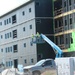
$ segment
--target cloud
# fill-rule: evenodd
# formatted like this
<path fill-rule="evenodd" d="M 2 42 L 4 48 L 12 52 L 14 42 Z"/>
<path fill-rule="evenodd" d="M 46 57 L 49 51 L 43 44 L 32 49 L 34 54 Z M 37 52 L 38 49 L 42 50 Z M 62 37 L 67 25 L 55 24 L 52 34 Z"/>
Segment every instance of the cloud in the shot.
<path fill-rule="evenodd" d="M 2 15 L 9 11 L 13 9 L 26 2 L 27 1 L 29 0 L 0 0 L 0 15 Z"/>

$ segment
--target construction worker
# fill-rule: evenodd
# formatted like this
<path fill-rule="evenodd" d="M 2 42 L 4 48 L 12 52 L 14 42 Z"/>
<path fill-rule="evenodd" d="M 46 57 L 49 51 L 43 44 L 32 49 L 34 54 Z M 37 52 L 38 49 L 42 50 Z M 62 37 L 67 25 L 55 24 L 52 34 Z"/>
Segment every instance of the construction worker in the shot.
<path fill-rule="evenodd" d="M 36 36 L 39 37 L 40 37 L 40 34 L 37 32 Z"/>
<path fill-rule="evenodd" d="M 34 34 L 32 34 L 32 38 L 34 38 Z"/>

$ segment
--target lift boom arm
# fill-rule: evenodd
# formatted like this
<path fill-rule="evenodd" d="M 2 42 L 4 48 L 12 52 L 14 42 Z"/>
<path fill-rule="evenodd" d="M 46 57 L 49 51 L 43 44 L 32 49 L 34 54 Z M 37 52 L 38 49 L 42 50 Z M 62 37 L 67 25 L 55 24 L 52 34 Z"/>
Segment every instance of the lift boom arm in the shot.
<path fill-rule="evenodd" d="M 44 43 L 45 40 L 53 49 L 56 55 L 56 57 L 62 57 L 63 51 L 54 43 L 47 37 L 43 34 L 41 34 L 37 33 L 37 35 L 32 37 L 32 43 Z M 38 42 L 38 40 L 39 40 L 39 41 Z"/>
<path fill-rule="evenodd" d="M 62 51 L 58 46 L 49 39 L 43 34 L 40 35 L 43 39 L 44 40 L 50 45 L 51 45 L 51 46 L 57 53 L 56 52 L 56 57 L 62 57 L 63 52 Z"/>

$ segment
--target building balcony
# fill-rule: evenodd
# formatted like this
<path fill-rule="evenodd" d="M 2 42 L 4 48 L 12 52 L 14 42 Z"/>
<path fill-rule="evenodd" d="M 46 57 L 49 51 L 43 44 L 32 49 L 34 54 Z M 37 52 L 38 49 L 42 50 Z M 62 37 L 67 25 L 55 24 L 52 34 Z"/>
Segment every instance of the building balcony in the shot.
<path fill-rule="evenodd" d="M 54 16 L 55 16 L 59 15 L 63 13 L 63 8 L 60 8 L 62 9 L 56 10 L 54 12 Z"/>
<path fill-rule="evenodd" d="M 62 27 L 55 28 L 55 33 L 58 33 L 64 31 L 64 26 L 60 26 Z"/>
<path fill-rule="evenodd" d="M 58 45 L 59 47 L 60 48 L 63 50 L 64 49 L 66 49 L 65 44 L 62 44 Z"/>

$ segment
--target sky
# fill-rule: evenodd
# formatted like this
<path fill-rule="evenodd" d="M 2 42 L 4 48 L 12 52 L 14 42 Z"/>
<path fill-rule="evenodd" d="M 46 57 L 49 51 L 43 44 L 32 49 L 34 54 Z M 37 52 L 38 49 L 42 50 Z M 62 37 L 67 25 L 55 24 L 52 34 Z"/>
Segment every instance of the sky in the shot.
<path fill-rule="evenodd" d="M 0 16 L 8 12 L 21 5 L 30 0 L 0 0 Z"/>

